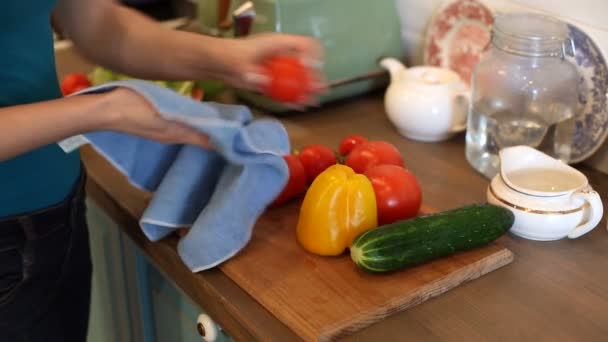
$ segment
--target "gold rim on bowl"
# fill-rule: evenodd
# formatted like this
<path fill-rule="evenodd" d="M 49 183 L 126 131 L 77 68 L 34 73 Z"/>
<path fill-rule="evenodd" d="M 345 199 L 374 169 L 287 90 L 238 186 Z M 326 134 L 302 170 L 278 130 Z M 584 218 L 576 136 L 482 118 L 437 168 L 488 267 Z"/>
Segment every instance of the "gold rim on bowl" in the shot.
<path fill-rule="evenodd" d="M 538 214 L 555 214 L 562 215 L 569 214 L 577 212 L 589 207 L 589 203 L 585 203 L 580 207 L 567 210 L 552 211 L 548 210 L 541 210 L 528 208 L 517 205 L 510 202 L 498 196 L 495 192 L 492 186 L 490 184 L 489 189 L 490 193 L 499 201 L 504 204 L 515 209 L 527 212 Z"/>

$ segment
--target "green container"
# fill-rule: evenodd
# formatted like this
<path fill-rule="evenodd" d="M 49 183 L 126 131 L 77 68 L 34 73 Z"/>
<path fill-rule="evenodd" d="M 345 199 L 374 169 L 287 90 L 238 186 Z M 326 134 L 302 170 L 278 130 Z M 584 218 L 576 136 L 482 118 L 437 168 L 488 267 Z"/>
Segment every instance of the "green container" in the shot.
<path fill-rule="evenodd" d="M 250 34 L 266 32 L 278 32 L 311 36 L 321 40 L 326 52 L 324 70 L 328 82 L 349 79 L 368 74 L 379 70 L 378 61 L 381 57 L 389 56 L 399 58 L 403 55 L 403 46 L 400 34 L 400 24 L 394 0 L 253 0 L 256 15 L 253 21 Z M 387 77 L 363 80 L 332 88 L 320 99 L 322 104 L 352 96 L 365 93 L 386 85 Z M 198 7 L 199 20 L 202 26 L 212 31 L 218 27 L 218 0 L 199 0 Z M 288 111 L 284 106 L 261 95 L 243 91 L 238 91 L 239 96 L 257 106 L 273 112 Z M 228 15 L 246 1 L 242 0 L 232 0 Z M 232 36 L 229 30 L 225 35 Z"/>

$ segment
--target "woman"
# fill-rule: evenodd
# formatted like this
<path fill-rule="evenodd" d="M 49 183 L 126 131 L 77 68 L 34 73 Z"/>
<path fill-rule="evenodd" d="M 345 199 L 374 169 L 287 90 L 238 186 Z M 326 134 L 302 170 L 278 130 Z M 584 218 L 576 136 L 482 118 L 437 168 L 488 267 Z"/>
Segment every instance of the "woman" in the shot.
<path fill-rule="evenodd" d="M 50 23 L 51 11 L 60 28 L 87 58 L 116 71 L 146 79 L 217 79 L 234 86 L 249 89 L 259 89 L 265 78 L 259 76 L 261 61 L 274 54 L 295 53 L 307 60 L 321 59 L 321 48 L 317 41 L 306 37 L 276 34 L 263 35 L 240 40 L 222 39 L 169 30 L 137 13 L 110 0 L 4 0 L 0 14 L 0 46 L 3 50 L 0 56 L 0 339 L 4 341 L 86 341 L 91 281 L 90 257 L 83 201 L 84 173 L 77 153 L 66 154 L 55 143 L 72 135 L 97 130 L 114 130 L 154 139 L 167 143 L 185 143 L 206 146 L 206 137 L 182 125 L 164 120 L 154 112 L 149 104 L 135 92 L 121 88 L 108 93 L 61 98 L 55 72 L 52 33 Z"/>

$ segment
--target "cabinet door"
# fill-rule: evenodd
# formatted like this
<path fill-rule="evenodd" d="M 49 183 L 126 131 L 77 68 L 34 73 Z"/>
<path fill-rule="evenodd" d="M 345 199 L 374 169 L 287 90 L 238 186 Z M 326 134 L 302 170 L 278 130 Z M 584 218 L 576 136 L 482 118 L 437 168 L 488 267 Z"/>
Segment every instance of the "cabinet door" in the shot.
<path fill-rule="evenodd" d="M 199 328 L 206 327 L 207 341 L 210 335 L 216 335 L 215 341 L 224 342 L 233 340 L 194 303 L 154 266 L 132 241 L 121 231 L 119 226 L 92 201 L 87 200 L 87 217 L 90 231 L 91 251 L 93 262 L 93 274 L 92 297 L 89 331 L 87 342 L 126 341 L 139 342 L 194 342 L 205 341 L 199 332 Z M 199 317 L 204 324 L 198 325 Z"/>
<path fill-rule="evenodd" d="M 209 320 L 205 313 L 150 263 L 144 255 L 137 252 L 137 275 L 139 283 L 140 299 L 140 306 L 142 312 L 145 342 L 199 342 L 204 340 L 199 333 L 197 326 L 197 319 L 202 313 L 207 329 L 207 339 L 212 335 L 216 335 L 215 341 L 222 342 L 232 341 L 217 324 Z"/>
<path fill-rule="evenodd" d="M 118 226 L 99 208 L 92 201 L 87 200 L 87 217 L 90 234 L 91 251 L 93 263 L 92 294 L 88 342 L 123 341 L 138 341 L 137 331 L 133 329 L 132 319 L 128 302 L 130 296 L 126 287 L 125 268 L 123 253 L 123 238 Z"/>

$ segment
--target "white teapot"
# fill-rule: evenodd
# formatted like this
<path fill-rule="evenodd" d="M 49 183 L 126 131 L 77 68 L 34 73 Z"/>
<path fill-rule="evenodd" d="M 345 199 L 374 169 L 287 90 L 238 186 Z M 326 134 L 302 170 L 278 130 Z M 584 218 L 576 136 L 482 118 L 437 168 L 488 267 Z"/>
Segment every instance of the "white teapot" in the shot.
<path fill-rule="evenodd" d="M 393 58 L 383 58 L 380 62 L 381 66 L 389 71 L 391 77 L 391 81 L 386 91 L 384 101 L 388 117 L 401 135 L 414 140 L 429 142 L 435 142 L 445 140 L 457 133 L 465 130 L 467 116 L 470 104 L 470 95 L 468 87 L 460 78 L 458 74 L 448 69 L 430 66 L 419 66 L 407 68 L 399 61 Z"/>

